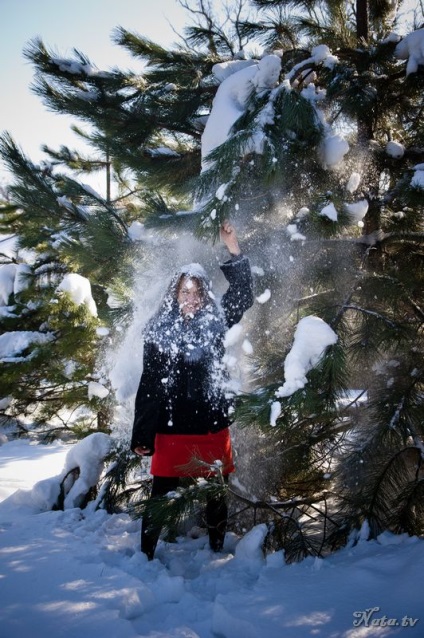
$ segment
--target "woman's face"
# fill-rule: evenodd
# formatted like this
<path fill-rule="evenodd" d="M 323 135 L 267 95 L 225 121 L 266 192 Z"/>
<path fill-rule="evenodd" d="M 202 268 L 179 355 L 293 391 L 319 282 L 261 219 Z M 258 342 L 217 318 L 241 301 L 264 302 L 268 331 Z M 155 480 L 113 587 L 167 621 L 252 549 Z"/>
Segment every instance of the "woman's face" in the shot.
<path fill-rule="evenodd" d="M 177 299 L 181 312 L 185 316 L 193 315 L 203 306 L 203 298 L 200 286 L 196 279 L 188 276 L 183 276 L 180 281 L 177 294 Z"/>

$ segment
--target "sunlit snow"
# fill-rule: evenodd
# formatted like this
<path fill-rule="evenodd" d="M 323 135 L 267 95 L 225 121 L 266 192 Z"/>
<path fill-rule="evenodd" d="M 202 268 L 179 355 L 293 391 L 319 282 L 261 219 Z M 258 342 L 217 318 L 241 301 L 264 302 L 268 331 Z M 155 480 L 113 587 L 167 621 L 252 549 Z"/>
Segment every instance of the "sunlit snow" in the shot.
<path fill-rule="evenodd" d="M 94 316 L 97 316 L 97 309 L 96 304 L 92 296 L 91 285 L 88 279 L 76 273 L 69 273 L 64 276 L 61 282 L 57 287 L 57 291 L 62 291 L 68 293 L 73 301 L 76 305 L 85 304 L 90 313 Z"/>
<path fill-rule="evenodd" d="M 286 565 L 281 551 L 264 557 L 261 547 L 268 528 L 260 523 L 242 537 L 228 532 L 223 553 L 213 554 L 208 548 L 206 531 L 195 527 L 177 538 L 175 543 L 159 542 L 156 559 L 149 563 L 139 549 L 140 523 L 121 513 L 109 514 L 93 505 L 81 511 L 78 507 L 55 511 L 45 511 L 52 487 L 76 461 L 84 468 L 97 465 L 99 441 L 88 438 L 85 448 L 57 443 L 45 446 L 17 440 L 0 445 L 0 560 L 1 638 L 44 638 L 48 636 L 66 638 L 240 638 L 301 638 L 317 636 L 324 638 L 365 638 L 401 636 L 422 638 L 422 602 L 421 583 L 424 566 L 423 541 L 415 537 L 385 533 L 369 542 L 365 526 L 356 546 L 352 544 L 324 559 L 309 558 L 298 564 Z M 386 623 L 391 619 L 398 623 L 397 627 Z"/>

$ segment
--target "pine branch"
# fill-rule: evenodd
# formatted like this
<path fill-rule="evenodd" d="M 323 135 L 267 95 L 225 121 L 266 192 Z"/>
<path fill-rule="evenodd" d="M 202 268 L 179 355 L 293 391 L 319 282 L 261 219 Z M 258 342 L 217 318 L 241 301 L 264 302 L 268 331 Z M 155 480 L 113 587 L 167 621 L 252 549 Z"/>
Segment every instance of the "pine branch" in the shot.
<path fill-rule="evenodd" d="M 155 82 L 160 78 L 162 73 L 166 73 L 169 77 L 170 68 L 181 78 L 185 78 L 188 86 L 194 87 L 199 85 L 199 81 L 201 77 L 208 74 L 212 66 L 217 60 L 212 57 L 208 57 L 204 55 L 181 49 L 175 49 L 171 51 L 165 49 L 146 38 L 134 33 L 128 31 L 119 26 L 114 32 L 112 36 L 115 43 L 126 48 L 135 56 L 145 60 L 148 67 L 145 77 L 151 82 Z"/>
<path fill-rule="evenodd" d="M 364 314 L 364 315 L 368 315 L 373 317 L 385 323 L 392 328 L 399 328 L 399 324 L 393 321 L 380 313 L 364 308 L 358 306 L 353 304 L 345 304 L 343 307 L 343 311 L 354 310 Z"/>
<path fill-rule="evenodd" d="M 402 467 L 405 454 L 410 454 L 412 448 L 405 448 L 400 450 L 390 458 L 385 466 L 381 471 L 373 490 L 374 493 L 370 502 L 368 511 L 371 519 L 376 530 L 383 529 L 388 522 L 394 518 L 392 513 L 390 500 L 388 501 L 384 493 L 386 489 L 397 488 L 398 481 L 394 479 L 399 470 L 404 468 L 399 468 L 399 461 Z M 419 449 L 416 452 L 422 460 L 422 453 Z"/>

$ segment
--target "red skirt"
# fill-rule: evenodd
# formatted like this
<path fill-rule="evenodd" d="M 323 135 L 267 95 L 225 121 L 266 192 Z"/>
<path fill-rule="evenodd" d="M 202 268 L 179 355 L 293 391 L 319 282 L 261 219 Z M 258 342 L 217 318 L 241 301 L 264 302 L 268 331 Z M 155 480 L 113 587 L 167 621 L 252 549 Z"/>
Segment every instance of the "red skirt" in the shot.
<path fill-rule="evenodd" d="M 155 441 L 155 451 L 152 457 L 151 468 L 151 474 L 155 476 L 178 477 L 202 477 L 217 474 L 209 465 L 219 461 L 224 475 L 228 474 L 234 471 L 231 441 L 228 427 L 216 433 L 198 434 L 194 435 L 174 434 L 156 434 Z M 207 463 L 208 467 L 202 466 L 201 462 Z"/>

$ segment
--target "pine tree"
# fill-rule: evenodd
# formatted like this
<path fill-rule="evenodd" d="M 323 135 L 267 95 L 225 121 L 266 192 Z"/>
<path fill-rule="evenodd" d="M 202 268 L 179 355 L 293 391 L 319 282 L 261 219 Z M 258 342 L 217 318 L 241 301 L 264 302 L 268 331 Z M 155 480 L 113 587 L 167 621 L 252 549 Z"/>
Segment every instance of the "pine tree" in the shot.
<path fill-rule="evenodd" d="M 276 159 L 273 169 L 277 196 L 267 215 L 281 207 L 289 210 L 287 229 L 293 240 L 300 231 L 303 244 L 296 249 L 281 248 L 280 258 L 292 252 L 300 268 L 281 269 L 271 257 L 271 270 L 278 271 L 267 280 L 274 298 L 270 332 L 276 335 L 254 359 L 258 390 L 244 398 L 237 416 L 246 423 L 260 424 L 269 435 L 264 449 L 272 455 L 272 468 L 284 512 L 297 511 L 297 517 L 283 515 L 276 530 L 289 558 L 330 550 L 366 521 L 373 537 L 384 529 L 422 534 L 422 401 L 421 293 L 422 287 L 422 189 L 419 174 L 422 157 L 422 61 L 411 74 L 397 58 L 406 58 L 407 38 L 401 48 L 391 39 L 381 40 L 382 33 L 358 22 L 354 31 L 333 33 L 330 40 L 339 44 L 338 61 L 330 64 L 317 60 L 318 49 L 302 54 L 304 62 L 282 61 L 291 99 L 298 105 L 295 121 L 308 115 L 301 98 L 319 100 L 318 87 L 327 89 L 320 109 L 326 118 L 309 118 L 310 133 L 303 122 L 299 127 L 305 134 L 304 141 L 275 97 L 273 122 L 264 132 L 263 152 L 255 161 L 259 178 L 270 175 L 271 155 Z M 322 318 L 337 332 L 338 344 L 328 347 L 319 364 L 308 372 L 306 385 L 282 399 L 275 426 L 270 426 L 270 410 L 277 402 L 282 382 L 281 364 L 291 345 L 295 323 L 308 314 Z M 329 141 L 329 125 L 348 132 L 350 148 L 342 170 L 330 170 L 316 159 Z M 213 152 L 218 170 L 227 150 L 226 167 L 241 154 L 232 142 L 240 128 L 245 140 L 255 135 L 256 104 L 252 99 L 246 118 L 237 121 L 227 142 Z M 275 120 L 290 121 L 289 135 L 280 137 L 280 156 L 276 153 Z M 316 44 L 322 31 L 316 22 L 301 20 Z M 350 387 L 359 387 L 358 396 L 347 408 L 342 399 Z M 363 231 L 354 230 L 350 216 L 361 211 Z M 295 287 L 300 291 L 296 300 L 278 286 Z M 348 184 L 350 172 L 354 180 L 361 174 L 360 191 Z M 262 109 L 266 109 L 270 101 L 262 96 Z M 315 85 L 305 87 L 313 72 Z M 370 2 L 373 18 L 381 17 Z M 287 175 L 284 169 L 290 165 L 297 169 Z M 334 3 L 330 9 L 341 9 L 344 3 Z M 258 5 L 284 5 L 275 1 Z M 358 399 L 366 394 L 367 399 L 359 404 Z M 220 208 L 215 198 L 212 206 Z"/>
<path fill-rule="evenodd" d="M 106 306 L 104 288 L 96 280 L 96 271 L 100 282 L 105 273 L 112 280 L 114 274 L 109 260 L 99 267 L 105 256 L 99 251 L 102 227 L 106 242 L 124 228 L 104 218 L 97 226 L 96 239 L 91 250 L 89 245 L 96 213 L 91 202 L 101 199 L 66 175 L 53 175 L 48 165 L 36 166 L 28 160 L 10 137 L 4 134 L 1 145 L 3 154 L 17 181 L 7 190 L 11 202 L 1 207 L 1 229 L 6 233 L 15 235 L 18 243 L 14 258 L 4 259 L 0 277 L 3 281 L 7 268 L 10 275 L 9 287 L 2 287 L 6 297 L 2 304 L 2 363 L 1 376 L 3 421 L 17 418 L 21 430 L 33 429 L 36 423 L 48 436 L 57 436 L 65 430 L 80 434 L 105 425 L 101 422 L 102 406 L 98 393 L 91 391 L 100 386 L 97 368 L 99 347 L 108 319 L 102 306 Z M 75 299 L 74 285 L 87 287 L 86 298 Z M 95 293 L 99 303 L 95 304 L 86 275 L 90 275 L 93 285 L 101 294 Z M 85 250 L 80 248 L 85 237 Z"/>

